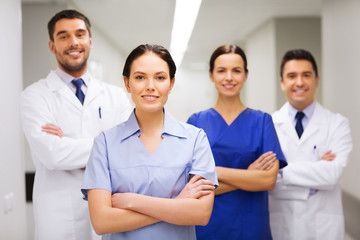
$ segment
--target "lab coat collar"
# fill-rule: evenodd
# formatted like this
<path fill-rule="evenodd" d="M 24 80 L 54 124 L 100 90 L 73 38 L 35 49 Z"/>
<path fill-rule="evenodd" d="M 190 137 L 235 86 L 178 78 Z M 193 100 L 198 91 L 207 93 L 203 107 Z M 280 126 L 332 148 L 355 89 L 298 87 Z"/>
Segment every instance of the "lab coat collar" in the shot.
<path fill-rule="evenodd" d="M 165 134 L 175 136 L 181 138 L 187 138 L 187 133 L 184 127 L 170 114 L 164 109 L 164 124 L 162 134 L 163 135 Z M 141 130 L 138 124 L 135 114 L 135 109 L 134 109 L 131 114 L 129 118 L 126 122 L 124 122 L 125 125 L 124 130 L 121 137 L 121 141 L 135 134 L 139 135 L 141 132 Z"/>
<path fill-rule="evenodd" d="M 315 108 L 314 112 L 312 116 L 309 120 L 309 122 L 303 133 L 302 137 L 299 139 L 296 133 L 295 127 L 294 127 L 293 123 L 293 119 L 291 119 L 288 113 L 288 109 L 290 106 L 288 102 L 286 102 L 278 112 L 278 116 L 274 119 L 274 123 L 280 126 L 281 130 L 285 132 L 289 137 L 291 139 L 299 144 L 303 143 L 307 140 L 314 134 L 318 131 L 320 130 L 320 126 L 327 123 L 328 120 L 323 116 L 324 109 L 317 101 L 315 104 Z"/>
<path fill-rule="evenodd" d="M 88 89 L 85 98 L 84 105 L 82 105 L 75 95 L 69 88 L 60 78 L 56 73 L 55 71 L 51 71 L 45 80 L 50 90 L 54 92 L 57 92 L 67 99 L 80 110 L 89 105 L 92 100 L 97 96 L 104 91 L 104 87 L 102 83 L 93 79 L 89 82 L 88 87 Z"/>

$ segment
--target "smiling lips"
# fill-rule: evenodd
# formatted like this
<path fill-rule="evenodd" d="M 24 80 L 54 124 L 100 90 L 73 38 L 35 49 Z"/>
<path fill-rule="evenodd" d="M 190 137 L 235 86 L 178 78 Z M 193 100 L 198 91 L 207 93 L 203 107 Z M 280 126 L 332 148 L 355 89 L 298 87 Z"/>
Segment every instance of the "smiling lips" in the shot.
<path fill-rule="evenodd" d="M 295 89 L 292 91 L 296 94 L 301 95 L 305 93 L 306 91 L 306 89 Z"/>
<path fill-rule="evenodd" d="M 229 90 L 233 89 L 236 85 L 234 84 L 223 84 L 224 88 Z"/>
<path fill-rule="evenodd" d="M 73 57 L 76 57 L 80 55 L 83 51 L 84 50 L 78 49 L 69 49 L 71 50 L 67 50 L 65 53 Z"/>
<path fill-rule="evenodd" d="M 152 102 L 153 101 L 154 101 L 160 97 L 153 95 L 142 95 L 141 97 L 146 101 Z"/>

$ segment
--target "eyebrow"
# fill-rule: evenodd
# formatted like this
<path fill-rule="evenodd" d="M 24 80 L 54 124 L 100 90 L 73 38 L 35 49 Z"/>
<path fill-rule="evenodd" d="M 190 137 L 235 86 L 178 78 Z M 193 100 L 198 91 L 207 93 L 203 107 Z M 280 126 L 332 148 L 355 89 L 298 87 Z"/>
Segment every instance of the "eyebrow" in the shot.
<path fill-rule="evenodd" d="M 139 71 L 137 71 L 132 74 L 140 74 L 149 75 L 147 73 Z M 159 71 L 161 72 L 156 72 L 155 75 L 164 73 L 164 74 L 168 75 L 168 73 L 164 71 Z"/>
<path fill-rule="evenodd" d="M 58 32 L 57 31 L 56 36 L 62 35 L 60 34 L 64 34 L 69 31 L 63 30 Z M 74 32 L 85 32 L 88 30 L 84 29 L 78 29 Z"/>

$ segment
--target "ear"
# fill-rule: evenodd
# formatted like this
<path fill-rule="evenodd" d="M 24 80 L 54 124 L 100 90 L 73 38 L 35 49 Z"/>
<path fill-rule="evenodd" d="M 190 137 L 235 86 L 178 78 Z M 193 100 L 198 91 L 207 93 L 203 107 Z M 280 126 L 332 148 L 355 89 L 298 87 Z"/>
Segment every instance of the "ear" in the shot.
<path fill-rule="evenodd" d="M 128 93 L 132 93 L 131 92 L 129 81 L 129 77 L 128 79 L 125 75 L 124 78 L 124 84 Z"/>
<path fill-rule="evenodd" d="M 281 76 L 280 81 L 281 90 L 285 92 L 285 87 L 283 78 Z"/>
<path fill-rule="evenodd" d="M 212 82 L 214 82 L 213 75 L 213 73 L 209 71 L 209 77 Z"/>
<path fill-rule="evenodd" d="M 171 91 L 174 85 L 175 81 L 175 76 L 174 78 L 170 80 L 170 86 L 169 93 Z"/>
<path fill-rule="evenodd" d="M 90 44 L 90 48 L 92 48 L 92 37 L 89 38 L 89 44 L 90 42 L 89 46 Z"/>
<path fill-rule="evenodd" d="M 51 40 L 49 40 L 49 45 L 48 43 L 50 51 L 54 54 L 55 54 L 55 46 L 53 41 Z"/>
<path fill-rule="evenodd" d="M 315 80 L 315 83 L 316 85 L 315 84 L 316 88 L 317 88 L 319 84 L 319 76 L 317 76 Z"/>

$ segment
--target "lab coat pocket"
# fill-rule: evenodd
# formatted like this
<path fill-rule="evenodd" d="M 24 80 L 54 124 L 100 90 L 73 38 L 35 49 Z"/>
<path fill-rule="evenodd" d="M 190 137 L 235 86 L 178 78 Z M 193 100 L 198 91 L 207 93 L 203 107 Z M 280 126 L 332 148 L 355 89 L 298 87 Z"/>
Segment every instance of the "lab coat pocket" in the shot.
<path fill-rule="evenodd" d="M 344 239 L 345 234 L 344 231 L 344 218 L 342 215 L 330 214 L 323 213 L 320 213 L 316 214 L 316 239 L 320 239 L 335 240 Z"/>
<path fill-rule="evenodd" d="M 310 160 L 314 161 L 318 161 L 321 160 L 321 159 L 326 152 L 328 151 L 325 145 L 319 144 L 315 145 L 314 146 L 312 152 L 312 159 Z"/>
<path fill-rule="evenodd" d="M 117 123 L 118 116 L 117 118 L 116 114 L 113 109 L 99 107 L 98 112 L 100 125 L 102 131 L 106 130 L 118 124 L 120 123 L 118 121 Z"/>

